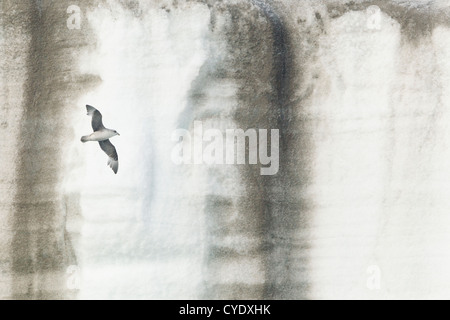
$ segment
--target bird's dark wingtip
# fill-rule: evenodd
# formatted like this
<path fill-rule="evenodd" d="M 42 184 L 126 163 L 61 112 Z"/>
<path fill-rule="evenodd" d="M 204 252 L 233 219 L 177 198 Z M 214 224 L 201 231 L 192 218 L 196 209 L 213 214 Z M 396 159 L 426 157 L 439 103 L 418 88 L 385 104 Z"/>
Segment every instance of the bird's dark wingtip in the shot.
<path fill-rule="evenodd" d="M 96 112 L 97 110 L 95 108 L 89 105 L 86 105 L 87 115 L 93 115 L 95 111 Z"/>

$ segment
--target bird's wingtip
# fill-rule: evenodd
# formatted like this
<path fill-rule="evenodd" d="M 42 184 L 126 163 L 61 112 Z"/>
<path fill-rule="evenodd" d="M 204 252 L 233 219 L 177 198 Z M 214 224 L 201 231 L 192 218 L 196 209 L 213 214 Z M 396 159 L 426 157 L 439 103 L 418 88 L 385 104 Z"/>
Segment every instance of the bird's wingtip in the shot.
<path fill-rule="evenodd" d="M 86 105 L 87 115 L 93 115 L 96 110 L 95 108 L 90 105 Z"/>
<path fill-rule="evenodd" d="M 115 173 L 113 174 L 117 174 L 118 170 L 118 161 L 114 160 L 113 159 L 109 158 L 107 163 L 107 167 L 108 165 L 112 170 Z"/>

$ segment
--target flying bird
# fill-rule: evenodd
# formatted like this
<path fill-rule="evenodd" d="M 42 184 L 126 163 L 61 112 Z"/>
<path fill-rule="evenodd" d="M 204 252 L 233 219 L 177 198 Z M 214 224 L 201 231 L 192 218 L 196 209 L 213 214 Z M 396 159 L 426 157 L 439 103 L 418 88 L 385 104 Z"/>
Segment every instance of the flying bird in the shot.
<path fill-rule="evenodd" d="M 107 164 L 111 167 L 115 174 L 117 174 L 118 168 L 118 155 L 114 146 L 109 139 L 117 135 L 121 135 L 115 130 L 105 128 L 102 122 L 102 116 L 100 112 L 96 109 L 90 105 L 86 105 L 87 115 L 92 116 L 92 121 L 91 121 L 93 132 L 92 134 L 81 137 L 81 142 L 85 143 L 89 141 L 98 141 L 101 149 L 109 156 Z"/>

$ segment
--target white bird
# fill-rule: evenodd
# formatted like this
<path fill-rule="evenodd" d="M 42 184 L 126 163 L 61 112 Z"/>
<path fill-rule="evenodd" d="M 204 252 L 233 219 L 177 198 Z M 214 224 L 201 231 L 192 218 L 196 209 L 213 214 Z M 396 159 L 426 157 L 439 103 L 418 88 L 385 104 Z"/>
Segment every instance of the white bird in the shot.
<path fill-rule="evenodd" d="M 111 167 L 115 174 L 117 174 L 118 168 L 118 156 L 116 150 L 114 146 L 108 139 L 120 134 L 115 130 L 105 128 L 102 122 L 102 116 L 100 112 L 96 109 L 90 105 L 86 105 L 87 115 L 92 116 L 91 124 L 94 131 L 92 134 L 85 136 L 81 136 L 81 141 L 84 143 L 88 141 L 98 141 L 101 148 L 109 157 L 107 164 Z"/>

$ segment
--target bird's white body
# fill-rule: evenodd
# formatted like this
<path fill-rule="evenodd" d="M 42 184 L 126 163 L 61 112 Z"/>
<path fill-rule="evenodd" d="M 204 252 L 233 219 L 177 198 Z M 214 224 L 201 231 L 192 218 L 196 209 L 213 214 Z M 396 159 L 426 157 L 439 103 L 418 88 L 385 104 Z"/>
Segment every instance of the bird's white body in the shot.
<path fill-rule="evenodd" d="M 115 131 L 108 129 L 105 128 L 98 131 L 96 131 L 91 134 L 87 136 L 83 136 L 83 142 L 88 141 L 103 141 L 108 139 L 118 134 Z"/>

